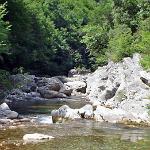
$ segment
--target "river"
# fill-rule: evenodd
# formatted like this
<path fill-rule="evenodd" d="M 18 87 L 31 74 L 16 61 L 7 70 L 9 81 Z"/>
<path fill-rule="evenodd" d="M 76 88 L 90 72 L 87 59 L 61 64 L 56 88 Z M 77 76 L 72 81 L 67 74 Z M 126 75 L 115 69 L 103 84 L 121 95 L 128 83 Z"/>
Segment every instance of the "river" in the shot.
<path fill-rule="evenodd" d="M 39 120 L 45 119 L 46 121 L 49 116 L 51 110 L 55 108 L 59 108 L 62 104 L 66 104 L 72 107 L 77 108 L 83 106 L 86 102 L 82 100 L 80 102 L 78 98 L 75 100 L 70 102 L 66 102 L 50 104 L 48 103 L 44 105 L 40 106 L 41 105 L 34 106 L 25 111 L 21 112 L 23 116 L 30 118 L 37 118 L 37 122 L 34 126 L 29 124 L 23 126 L 6 129 L 0 129 L 0 150 L 58 150 L 150 150 L 150 128 L 130 127 L 125 125 L 117 124 L 102 123 L 91 120 L 81 120 L 69 121 L 64 123 L 58 124 L 42 124 Z M 23 135 L 27 134 L 30 133 L 38 133 L 47 134 L 55 137 L 55 139 L 48 141 L 38 143 L 24 144 L 22 139 Z"/>

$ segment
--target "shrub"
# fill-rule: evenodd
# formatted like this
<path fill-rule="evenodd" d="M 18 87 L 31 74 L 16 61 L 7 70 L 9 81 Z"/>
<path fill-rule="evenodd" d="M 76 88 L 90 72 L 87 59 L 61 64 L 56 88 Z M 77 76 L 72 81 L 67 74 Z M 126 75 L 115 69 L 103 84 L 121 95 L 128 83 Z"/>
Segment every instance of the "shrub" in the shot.
<path fill-rule="evenodd" d="M 107 54 L 110 59 L 116 62 L 117 61 L 123 60 L 121 59 L 125 57 L 131 56 L 133 52 L 131 47 L 133 40 L 133 38 L 132 33 L 130 28 L 129 28 L 125 25 L 118 25 L 118 26 L 114 28 L 116 29 L 110 30 L 109 35 L 109 42 Z"/>
<path fill-rule="evenodd" d="M 149 70 L 150 68 L 150 55 L 143 55 L 143 57 L 141 61 L 141 65 L 143 66 L 145 70 Z"/>
<path fill-rule="evenodd" d="M 0 54 L 3 53 L 7 53 L 9 48 L 8 36 L 10 27 L 8 23 L 8 22 L 3 21 L 3 19 L 6 14 L 6 10 L 5 6 L 6 8 L 6 3 L 2 5 L 0 3 Z"/>
<path fill-rule="evenodd" d="M 4 70 L 1 70 L 0 68 L 0 86 L 5 89 L 7 89 L 11 88 L 11 83 L 9 77 L 10 77 L 10 73 L 8 71 Z"/>

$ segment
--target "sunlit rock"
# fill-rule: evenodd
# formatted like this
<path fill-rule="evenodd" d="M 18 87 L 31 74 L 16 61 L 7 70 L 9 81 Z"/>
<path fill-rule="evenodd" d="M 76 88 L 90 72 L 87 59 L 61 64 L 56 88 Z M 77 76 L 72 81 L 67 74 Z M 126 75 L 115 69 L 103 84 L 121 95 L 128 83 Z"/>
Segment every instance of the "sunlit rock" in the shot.
<path fill-rule="evenodd" d="M 41 142 L 46 140 L 50 140 L 54 138 L 55 137 L 47 135 L 36 133 L 32 134 L 27 134 L 23 136 L 23 141 L 26 143 L 38 142 L 42 141 Z"/>
<path fill-rule="evenodd" d="M 132 114 L 137 120 L 148 121 L 150 120 L 150 118 L 148 114 L 148 105 L 150 105 L 150 100 L 149 102 L 150 96 L 150 73 L 143 70 L 143 69 L 140 64 L 141 55 L 137 54 L 133 54 L 133 58 L 128 57 L 123 59 L 123 61 L 118 63 L 110 62 L 106 66 L 100 67 L 93 73 L 88 76 L 87 81 L 87 86 L 86 93 L 88 97 L 93 104 L 93 106 L 100 105 L 102 105 L 106 107 L 108 106 L 112 109 L 117 108 L 119 112 L 118 114 L 111 110 L 103 108 L 105 113 L 110 113 L 110 117 L 109 118 L 113 118 L 113 113 L 115 116 L 117 121 L 121 117 L 122 119 L 123 115 L 123 113 L 119 114 L 120 113 L 119 109 L 123 111 L 127 114 Z M 107 115 L 107 120 L 110 120 Z"/>
<path fill-rule="evenodd" d="M 82 117 L 80 118 L 92 119 L 93 117 L 93 106 L 89 104 L 86 105 L 78 110 L 78 114 Z"/>
<path fill-rule="evenodd" d="M 65 120 L 70 119 L 72 120 L 80 118 L 79 113 L 78 115 L 77 110 L 73 109 L 72 109 L 68 106 L 66 105 L 61 106 L 58 110 L 53 110 L 51 113 L 52 117 L 54 122 L 59 122 L 57 121 L 61 122 Z"/>
<path fill-rule="evenodd" d="M 0 118 L 13 119 L 14 119 L 18 117 L 18 113 L 14 111 L 11 111 L 9 107 L 6 103 L 4 103 L 0 105 Z"/>
<path fill-rule="evenodd" d="M 68 82 L 64 84 L 66 85 L 72 89 L 74 91 L 84 93 L 86 92 L 86 83 L 82 81 L 71 81 L 73 82 Z"/>

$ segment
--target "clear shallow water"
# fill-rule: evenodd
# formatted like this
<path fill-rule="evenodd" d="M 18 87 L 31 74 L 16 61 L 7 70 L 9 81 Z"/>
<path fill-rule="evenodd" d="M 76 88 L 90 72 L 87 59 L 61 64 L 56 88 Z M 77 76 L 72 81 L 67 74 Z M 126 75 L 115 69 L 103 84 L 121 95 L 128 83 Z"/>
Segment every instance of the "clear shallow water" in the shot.
<path fill-rule="evenodd" d="M 56 124 L 44 125 L 40 124 L 33 126 L 28 125 L 28 126 L 11 129 L 0 129 L 0 150 L 57 150 L 150 150 L 150 128 L 130 128 L 126 126 L 122 125 L 118 125 L 105 123 L 101 123 L 90 120 L 77 120 L 75 121 L 71 121 L 61 124 Z M 56 137 L 52 140 L 40 143 L 28 144 L 23 145 L 22 136 L 28 133 L 39 133 L 46 134 Z M 47 117 L 51 110 L 50 108 L 56 108 L 60 106 L 56 105 L 50 105 L 48 104 L 44 106 L 34 106 L 32 110 L 33 114 L 31 115 L 40 117 L 39 118 L 44 116 Z M 76 107 L 80 107 L 81 103 L 76 102 Z M 71 107 L 75 105 L 70 104 Z M 42 114 L 41 116 L 40 111 Z"/>
<path fill-rule="evenodd" d="M 1 130 L 0 133 L 0 149 L 21 150 L 35 150 L 33 149 L 40 150 L 84 150 L 82 149 L 89 150 L 125 150 L 150 150 L 150 129 L 125 128 L 127 127 L 120 125 L 115 125 L 111 124 L 94 122 L 92 121 L 81 120 L 79 121 L 74 121 L 63 124 L 55 124 L 47 126 L 42 126 L 21 128 L 15 129 Z M 35 144 L 29 144 L 23 145 L 23 143 L 22 138 L 24 134 L 29 133 L 35 133 L 35 132 L 39 133 L 48 134 L 55 137 L 53 140 Z M 5 141 L 5 143 L 2 142 Z"/>
<path fill-rule="evenodd" d="M 43 102 L 41 105 L 40 103 L 29 107 L 18 109 L 17 110 L 18 113 L 21 114 L 26 115 L 30 114 L 29 115 L 33 114 L 37 115 L 38 114 L 50 114 L 52 110 L 60 108 L 63 105 L 67 105 L 71 107 L 72 108 L 80 108 L 87 104 L 88 103 L 86 99 L 83 97 L 75 97 L 73 96 L 68 99 L 53 99 L 49 101 Z"/>

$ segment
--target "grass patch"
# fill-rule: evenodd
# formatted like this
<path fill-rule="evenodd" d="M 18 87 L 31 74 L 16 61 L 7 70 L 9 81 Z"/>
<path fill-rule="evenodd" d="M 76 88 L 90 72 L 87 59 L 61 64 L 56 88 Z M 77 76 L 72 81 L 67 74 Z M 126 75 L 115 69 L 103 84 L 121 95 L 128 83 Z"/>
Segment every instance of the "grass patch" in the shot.
<path fill-rule="evenodd" d="M 148 55 L 144 55 L 141 61 L 141 64 L 144 69 L 149 71 L 150 69 L 150 54 Z"/>

